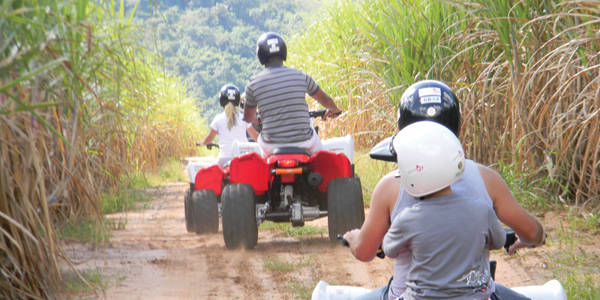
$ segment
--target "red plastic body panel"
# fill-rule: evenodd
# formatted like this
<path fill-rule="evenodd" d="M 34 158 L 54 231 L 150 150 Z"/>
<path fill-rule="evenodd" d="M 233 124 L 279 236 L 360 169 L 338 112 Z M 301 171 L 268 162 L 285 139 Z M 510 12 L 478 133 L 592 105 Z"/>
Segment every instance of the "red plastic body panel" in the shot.
<path fill-rule="evenodd" d="M 259 154 L 252 152 L 232 159 L 229 168 L 229 183 L 247 184 L 253 187 L 256 195 L 262 195 L 268 191 L 273 178 L 271 171 L 275 169 L 278 160 L 287 160 L 291 159 L 298 160 L 300 165 L 308 165 L 311 171 L 320 173 L 323 177 L 323 182 L 318 188 L 320 192 L 326 193 L 328 184 L 332 179 L 339 178 L 348 178 L 353 176 L 352 166 L 347 157 L 343 154 L 337 154 L 328 150 L 323 150 L 310 157 L 302 154 L 290 154 L 274 155 L 269 157 L 265 160 Z M 296 175 L 290 174 L 288 175 L 281 175 L 282 183 L 291 183 L 296 179 Z"/>
<path fill-rule="evenodd" d="M 196 173 L 194 188 L 196 190 L 209 189 L 214 191 L 217 196 L 221 196 L 220 195 L 222 191 L 222 186 L 225 173 L 218 165 L 213 165 L 199 170 L 197 174 Z"/>
<path fill-rule="evenodd" d="M 353 177 L 353 173 L 351 164 L 348 158 L 343 154 L 338 154 L 325 150 L 317 152 L 314 156 L 312 156 L 309 163 L 311 171 L 320 173 L 323 177 L 323 182 L 318 188 L 320 192 L 326 193 L 328 184 L 332 179 L 339 178 L 346 178 Z"/>
<path fill-rule="evenodd" d="M 230 176 L 229 181 L 230 183 L 245 184 L 252 186 L 256 195 L 262 195 L 269 189 L 269 185 L 271 178 L 270 168 L 268 166 L 260 155 L 254 152 L 250 152 L 241 156 L 232 158 L 229 168 L 229 172 Z"/>

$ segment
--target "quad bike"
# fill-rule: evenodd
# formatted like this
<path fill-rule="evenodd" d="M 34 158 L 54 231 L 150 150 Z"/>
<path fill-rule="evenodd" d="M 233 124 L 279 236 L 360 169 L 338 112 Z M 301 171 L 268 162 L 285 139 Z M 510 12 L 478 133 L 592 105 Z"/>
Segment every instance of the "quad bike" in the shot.
<path fill-rule="evenodd" d="M 345 299 L 349 300 L 354 299 L 371 291 L 363 287 L 347 286 L 333 286 L 321 280 L 316 286 L 313 291 L 311 300 L 331 300 L 335 299 L 340 300 Z M 542 285 L 513 287 L 512 289 L 534 300 L 567 300 L 567 295 L 561 283 L 557 280 L 551 280 Z M 396 157 L 390 150 L 392 138 L 389 137 L 379 143 L 371 150 L 369 154 L 372 159 L 392 162 L 396 162 Z M 517 240 L 513 230 L 507 229 L 507 239 L 504 247 L 507 252 L 508 247 Z M 496 261 L 490 261 L 490 269 L 493 279 L 495 274 L 496 265 Z M 380 248 L 377 253 L 378 257 L 383 258 L 386 256 Z M 343 240 L 341 245 L 350 246 L 340 235 L 338 238 Z"/>
<path fill-rule="evenodd" d="M 190 161 L 187 166 L 190 184 L 190 188 L 186 190 L 184 200 L 185 223 L 187 232 L 194 232 L 197 234 L 214 233 L 218 233 L 219 216 L 221 209 L 221 194 L 224 186 L 228 185 L 229 179 L 229 163 L 226 163 L 222 169 L 218 165 L 211 163 L 195 161 Z M 260 148 L 256 142 L 242 144 L 234 143 L 233 155 L 238 156 L 250 152 L 260 153 Z M 219 148 L 218 144 L 207 144 L 206 146 L 209 150 L 213 147 Z"/>
<path fill-rule="evenodd" d="M 222 170 L 218 165 L 210 163 L 190 161 L 187 166 L 188 173 L 190 181 L 190 188 L 185 191 L 184 206 L 186 230 L 197 234 L 214 233 L 218 232 L 219 209 L 220 201 L 219 197 L 221 189 L 220 185 L 226 183 L 228 168 L 226 165 Z M 205 146 L 210 150 L 213 147 L 220 147 L 215 144 L 209 144 Z M 210 178 L 221 177 L 224 179 L 218 180 L 217 184 Z"/>
<path fill-rule="evenodd" d="M 273 149 L 269 157 L 263 158 L 256 143 L 233 142 L 233 158 L 229 166 L 227 178 L 215 171 L 211 178 L 212 186 L 204 186 L 213 190 L 215 195 L 220 195 L 222 206 L 222 225 L 224 238 L 227 249 L 234 249 L 241 246 L 247 249 L 254 249 L 258 240 L 258 227 L 263 221 L 284 222 L 291 222 L 292 226 L 303 226 L 306 221 L 328 216 L 329 237 L 331 241 L 335 241 L 338 234 L 361 226 L 364 220 L 364 207 L 360 179 L 354 172 L 354 148 L 352 136 L 323 140 L 324 149 L 311 156 L 306 149 L 295 147 L 284 147 Z M 310 118 L 322 117 L 326 110 L 309 111 Z M 196 177 L 196 188 L 198 188 L 198 177 Z"/>
<path fill-rule="evenodd" d="M 355 299 L 360 296 L 370 292 L 371 290 L 362 287 L 348 286 L 333 286 L 321 280 L 314 289 L 310 300 L 348 300 Z M 551 280 L 542 285 L 513 287 L 511 289 L 533 300 L 567 300 L 567 295 L 561 283 L 557 280 Z M 517 239 L 513 230 L 506 229 L 507 238 L 504 247 L 506 251 Z M 492 260 L 490 263 L 490 272 L 493 279 L 495 276 L 496 262 Z M 380 247 L 376 255 L 380 258 L 386 257 Z M 338 238 L 342 240 L 342 245 L 349 246 L 348 242 L 339 235 Z"/>
<path fill-rule="evenodd" d="M 371 291 L 365 288 L 352 286 L 333 286 L 321 280 L 314 289 L 310 300 L 352 300 Z M 533 300 L 566 300 L 568 299 L 564 288 L 558 280 L 551 280 L 542 285 L 513 287 L 511 289 Z"/>

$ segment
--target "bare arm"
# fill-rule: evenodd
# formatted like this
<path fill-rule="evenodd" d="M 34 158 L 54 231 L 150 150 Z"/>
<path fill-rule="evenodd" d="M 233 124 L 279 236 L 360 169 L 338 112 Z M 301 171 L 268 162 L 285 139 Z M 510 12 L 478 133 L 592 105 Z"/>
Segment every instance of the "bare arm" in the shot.
<path fill-rule="evenodd" d="M 212 128 L 210 132 L 208 135 L 204 140 L 203 142 L 197 142 L 196 144 L 197 146 L 201 146 L 209 144 L 213 141 L 217 134 L 217 131 L 213 129 Z"/>
<path fill-rule="evenodd" d="M 374 189 L 372 196 L 370 209 L 365 221 L 361 229 L 354 229 L 344 234 L 344 238 L 349 242 L 351 251 L 357 259 L 364 262 L 368 262 L 374 258 L 381 243 L 391 224 L 390 215 L 397 199 L 400 188 L 400 183 L 394 176 L 393 172 L 383 177 Z"/>
<path fill-rule="evenodd" d="M 258 141 L 258 132 L 253 128 L 255 127 L 251 126 L 247 129 L 247 132 L 254 141 Z"/>
<path fill-rule="evenodd" d="M 332 98 L 321 89 L 319 87 L 319 90 L 315 94 L 311 96 L 313 98 L 318 102 L 324 107 L 328 110 L 327 111 L 323 117 L 324 120 L 333 115 L 340 111 L 340 110 L 335 103 Z"/>
<path fill-rule="evenodd" d="M 243 119 L 245 122 L 253 124 L 256 120 L 256 111 L 257 111 L 256 107 L 252 108 L 250 108 L 246 105 L 244 108 L 243 115 Z"/>
<path fill-rule="evenodd" d="M 493 202 L 494 209 L 500 221 L 515 231 L 520 241 L 509 248 L 509 254 L 513 254 L 516 249 L 524 247 L 530 247 L 540 245 L 544 240 L 544 229 L 540 222 L 532 215 L 525 210 L 517 201 L 512 194 L 507 184 L 498 173 L 489 168 L 482 165 L 478 165 L 480 173 L 485 183 L 489 195 Z"/>

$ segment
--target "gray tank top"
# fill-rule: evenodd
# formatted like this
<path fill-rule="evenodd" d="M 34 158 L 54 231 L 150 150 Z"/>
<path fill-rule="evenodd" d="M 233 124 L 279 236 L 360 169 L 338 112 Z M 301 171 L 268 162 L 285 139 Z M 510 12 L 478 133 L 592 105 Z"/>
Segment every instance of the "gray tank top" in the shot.
<path fill-rule="evenodd" d="M 462 178 L 455 183 L 451 185 L 452 191 L 461 197 L 468 198 L 485 199 L 493 209 L 493 203 L 488 193 L 485 185 L 479 171 L 477 164 L 471 160 L 465 160 L 465 171 Z M 410 251 L 403 252 L 395 259 L 394 266 L 394 277 L 390 286 L 389 299 L 395 299 L 404 293 L 406 286 L 406 277 L 411 264 L 411 255 Z M 401 187 L 400 192 L 391 216 L 391 221 L 404 209 L 412 206 L 420 201 L 414 198 Z M 484 252 L 484 259 L 489 260 L 489 249 Z"/>

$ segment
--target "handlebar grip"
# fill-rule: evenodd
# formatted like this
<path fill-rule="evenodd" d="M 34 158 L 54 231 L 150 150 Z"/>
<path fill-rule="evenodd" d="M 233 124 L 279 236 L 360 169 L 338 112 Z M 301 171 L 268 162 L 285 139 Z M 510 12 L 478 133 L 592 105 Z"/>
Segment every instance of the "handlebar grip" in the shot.
<path fill-rule="evenodd" d="M 506 240 L 504 245 L 504 249 L 508 252 L 509 251 L 509 247 L 516 242 L 517 238 L 515 233 L 512 229 L 506 228 L 505 227 L 506 236 Z"/>
<path fill-rule="evenodd" d="M 342 110 L 339 111 L 331 115 L 332 116 L 337 116 L 341 115 L 342 111 Z"/>
<path fill-rule="evenodd" d="M 382 245 L 380 245 L 376 253 L 376 256 L 382 259 L 385 258 L 385 254 L 382 248 Z M 337 234 L 337 239 L 341 240 L 344 247 L 350 247 L 350 245 L 347 240 L 345 240 L 341 234 Z"/>
<path fill-rule="evenodd" d="M 338 234 L 337 237 L 337 239 L 341 240 L 342 244 L 342 246 L 347 247 L 349 247 L 350 246 L 347 240 L 345 240 L 341 234 Z"/>
<path fill-rule="evenodd" d="M 309 117 L 314 118 L 318 117 L 322 117 L 326 114 L 327 110 L 328 109 L 318 109 L 320 110 L 309 111 Z M 342 109 L 334 114 L 331 115 L 331 117 L 335 116 L 339 116 L 342 112 Z"/>
<path fill-rule="evenodd" d="M 219 145 L 217 144 L 212 143 L 203 145 L 204 144 L 196 143 L 196 145 L 201 147 L 202 146 L 206 146 L 208 150 L 212 150 L 212 146 L 213 147 L 219 148 Z"/>
<path fill-rule="evenodd" d="M 321 109 L 319 110 L 309 111 L 309 117 L 314 118 L 319 117 L 323 117 L 325 114 L 327 110 L 325 109 Z"/>

